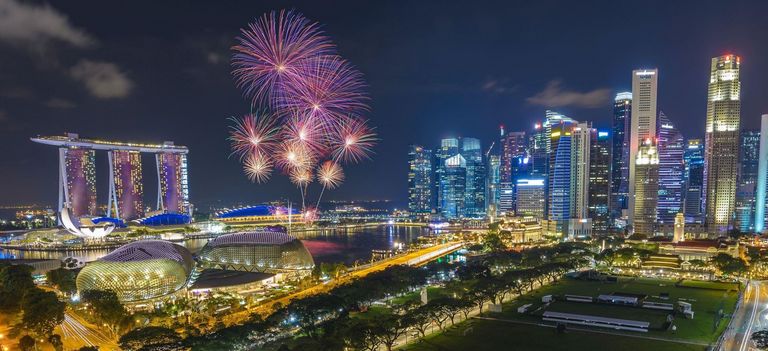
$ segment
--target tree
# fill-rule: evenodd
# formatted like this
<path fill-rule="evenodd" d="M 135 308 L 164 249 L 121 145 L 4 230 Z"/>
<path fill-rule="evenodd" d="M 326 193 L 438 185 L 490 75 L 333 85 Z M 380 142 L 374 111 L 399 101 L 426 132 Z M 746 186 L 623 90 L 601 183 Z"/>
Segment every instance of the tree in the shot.
<path fill-rule="evenodd" d="M 24 295 L 30 290 L 36 288 L 32 276 L 33 267 L 26 265 L 2 265 L 0 268 L 0 311 L 12 313 L 20 311 Z"/>
<path fill-rule="evenodd" d="M 755 344 L 755 345 L 758 349 L 763 350 L 768 349 L 768 330 L 762 330 L 752 333 L 751 338 L 751 339 Z"/>
<path fill-rule="evenodd" d="M 65 303 L 59 301 L 55 293 L 44 291 L 36 288 L 26 293 L 23 303 L 24 311 L 21 325 L 27 330 L 29 330 L 40 336 L 50 336 L 57 325 L 61 324 L 64 320 Z"/>
<path fill-rule="evenodd" d="M 52 334 L 54 335 L 49 336 L 48 340 L 51 344 L 53 347 L 55 351 L 62 351 L 63 349 L 63 342 L 61 336 L 57 334 Z"/>
<path fill-rule="evenodd" d="M 498 232 L 489 231 L 483 238 L 483 243 L 485 251 L 494 252 L 505 251 L 507 248 L 503 242 Z"/>
<path fill-rule="evenodd" d="M 433 305 L 428 304 L 419 307 L 410 312 L 410 316 L 412 321 L 412 325 L 420 334 L 424 338 L 429 327 L 433 322 L 431 318 L 431 310 L 433 307 Z"/>
<path fill-rule="evenodd" d="M 95 316 L 102 322 L 106 324 L 112 333 L 117 334 L 124 326 L 127 320 L 132 322 L 132 319 L 128 316 L 128 312 L 119 300 L 115 292 L 110 290 L 86 290 L 81 293 L 81 301 L 90 305 Z"/>
<path fill-rule="evenodd" d="M 52 270 L 46 273 L 47 281 L 56 287 L 62 292 L 66 294 L 70 294 L 76 291 L 76 285 L 75 280 L 76 276 L 74 272 L 70 270 L 62 268 Z"/>
<path fill-rule="evenodd" d="M 411 323 L 409 316 L 403 316 L 390 314 L 378 319 L 374 328 L 376 338 L 378 338 L 382 344 L 386 347 L 387 351 L 391 351 L 397 339 L 401 337 L 407 330 Z"/>
<path fill-rule="evenodd" d="M 151 350 L 164 351 L 181 350 L 185 349 L 181 345 L 181 338 L 176 331 L 167 328 L 151 326 L 147 327 L 137 328 L 132 330 L 120 337 L 119 344 L 121 349 L 127 351 L 153 351 Z"/>
<path fill-rule="evenodd" d="M 36 348 L 36 343 L 34 338 L 28 335 L 24 335 L 19 341 L 18 346 L 21 351 L 32 351 Z"/>

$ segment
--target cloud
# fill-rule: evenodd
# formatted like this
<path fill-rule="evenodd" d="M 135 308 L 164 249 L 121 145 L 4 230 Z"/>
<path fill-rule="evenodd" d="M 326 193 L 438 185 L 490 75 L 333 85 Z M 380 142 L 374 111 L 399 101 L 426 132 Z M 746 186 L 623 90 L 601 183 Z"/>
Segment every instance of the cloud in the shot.
<path fill-rule="evenodd" d="M 214 65 L 215 65 L 223 61 L 224 59 L 222 55 L 218 53 L 214 52 L 208 52 L 206 55 L 206 60 L 210 63 Z"/>
<path fill-rule="evenodd" d="M 482 84 L 481 89 L 483 91 L 492 93 L 497 94 L 510 94 L 515 92 L 519 89 L 519 85 L 510 85 L 507 79 L 494 79 L 492 78 L 487 80 Z"/>
<path fill-rule="evenodd" d="M 129 95 L 134 85 L 132 81 L 124 74 L 116 64 L 107 62 L 100 62 L 83 59 L 70 69 L 70 74 L 72 78 L 83 83 L 89 92 L 95 97 L 105 99 L 125 97 Z"/>
<path fill-rule="evenodd" d="M 562 89 L 560 80 L 551 80 L 547 85 L 544 90 L 531 97 L 527 98 L 527 103 L 549 107 L 557 107 L 570 106 L 588 108 L 592 108 L 604 106 L 609 102 L 611 90 L 606 88 L 596 89 L 591 91 L 583 92 L 571 91 Z"/>
<path fill-rule="evenodd" d="M 82 30 L 74 27 L 66 16 L 47 4 L 39 5 L 28 3 L 23 3 L 16 0 L 0 0 L 0 41 L 18 44 L 33 48 L 41 48 L 53 41 L 63 42 L 76 47 L 87 47 L 92 45 L 96 42 L 91 36 Z"/>
<path fill-rule="evenodd" d="M 51 108 L 60 109 L 67 109 L 76 107 L 76 104 L 73 102 L 65 99 L 57 98 L 52 98 L 45 102 L 46 106 Z"/>

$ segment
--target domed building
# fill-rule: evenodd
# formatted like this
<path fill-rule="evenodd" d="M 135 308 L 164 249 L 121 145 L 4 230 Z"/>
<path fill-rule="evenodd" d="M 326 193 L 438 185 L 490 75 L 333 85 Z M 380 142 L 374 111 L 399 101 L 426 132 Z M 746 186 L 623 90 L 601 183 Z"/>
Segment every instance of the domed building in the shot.
<path fill-rule="evenodd" d="M 285 227 L 267 227 L 251 232 L 244 232 L 222 235 L 208 242 L 199 254 L 199 259 L 202 265 L 213 268 L 254 272 L 259 272 L 283 275 L 287 278 L 297 278 L 310 274 L 315 265 L 312 256 L 300 240 L 286 232 Z"/>
<path fill-rule="evenodd" d="M 161 240 L 143 240 L 127 244 L 96 261 L 87 264 L 77 276 L 76 283 L 78 291 L 91 290 L 114 290 L 121 302 L 133 302 L 161 297 L 175 292 L 185 287 L 194 268 L 194 261 L 190 252 L 185 247 Z"/>

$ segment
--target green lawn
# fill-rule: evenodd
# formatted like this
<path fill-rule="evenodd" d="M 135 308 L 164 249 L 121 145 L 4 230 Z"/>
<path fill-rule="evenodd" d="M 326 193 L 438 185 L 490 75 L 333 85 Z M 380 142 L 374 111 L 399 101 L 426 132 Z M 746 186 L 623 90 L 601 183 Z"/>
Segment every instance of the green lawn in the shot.
<path fill-rule="evenodd" d="M 478 320 L 458 324 L 445 333 L 428 337 L 424 340 L 401 349 L 424 351 L 438 350 L 449 351 L 470 350 L 474 351 L 509 350 L 530 351 L 537 350 L 570 351 L 616 350 L 627 351 L 706 351 L 706 346 L 675 343 L 670 342 L 584 332 L 571 330 L 559 335 L 555 329 L 528 325 L 520 325 L 494 321 Z M 472 331 L 463 336 L 470 323 Z"/>
<path fill-rule="evenodd" d="M 391 304 L 396 305 L 403 304 L 410 301 L 414 301 L 421 302 L 421 291 L 415 291 L 399 297 L 397 297 L 391 300 Z M 427 293 L 428 299 L 431 300 L 441 297 L 445 297 L 449 295 L 444 288 L 438 287 L 427 287 Z"/>
<path fill-rule="evenodd" d="M 677 338 L 701 342 L 711 342 L 717 339 L 730 321 L 726 318 L 721 319 L 715 331 L 713 328 L 717 311 L 722 308 L 726 315 L 733 313 L 738 293 L 734 290 L 728 290 L 718 283 L 697 284 L 699 288 L 675 287 L 675 281 L 638 278 L 620 278 L 619 283 L 592 282 L 567 279 L 563 279 L 556 283 L 542 288 L 506 304 L 502 313 L 488 314 L 493 317 L 529 321 L 540 321 L 541 310 L 531 314 L 524 315 L 517 313 L 517 307 L 532 302 L 535 308 L 541 306 L 541 297 L 548 294 L 557 295 L 570 294 L 596 297 L 600 294 L 615 292 L 646 294 L 650 297 L 646 301 L 671 303 L 675 304 L 679 300 L 691 303 L 695 315 L 695 319 L 686 319 L 678 314 L 674 322 L 678 329 L 675 335 L 668 331 L 655 330 L 649 331 L 648 336 L 668 338 Z M 669 312 L 630 307 L 568 302 L 557 302 L 549 305 L 548 310 L 645 321 L 651 322 L 653 327 L 659 327 Z M 658 297 L 662 292 L 669 295 L 669 300 L 663 300 Z"/>

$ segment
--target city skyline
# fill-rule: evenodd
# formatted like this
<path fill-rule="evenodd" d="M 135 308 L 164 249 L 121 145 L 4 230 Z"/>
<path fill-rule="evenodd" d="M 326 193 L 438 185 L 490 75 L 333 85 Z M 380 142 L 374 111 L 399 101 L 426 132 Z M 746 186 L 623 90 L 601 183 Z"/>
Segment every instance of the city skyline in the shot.
<path fill-rule="evenodd" d="M 375 104 L 370 117 L 381 139 L 375 150 L 377 159 L 366 167 L 350 169 L 347 185 L 329 194 L 326 199 L 384 198 L 406 203 L 405 154 L 409 143 L 431 144 L 431 140 L 451 136 L 475 136 L 486 146 L 497 139 L 495 127 L 503 123 L 509 131 L 528 130 L 549 107 L 581 121 L 586 119 L 601 128 L 611 126 L 613 95 L 631 88 L 626 73 L 639 67 L 657 67 L 661 73 L 659 84 L 659 108 L 671 115 L 685 136 L 703 139 L 706 113 L 706 74 L 710 59 L 730 52 L 742 57 L 742 128 L 757 129 L 760 114 L 766 109 L 760 73 L 768 68 L 759 63 L 765 48 L 758 44 L 766 38 L 730 18 L 753 18 L 764 4 L 737 4 L 726 9 L 713 3 L 677 22 L 664 12 L 650 34 L 659 40 L 640 43 L 609 59 L 591 55 L 557 58 L 541 55 L 543 44 L 570 47 L 561 31 L 539 29 L 537 40 L 523 36 L 510 36 L 509 18 L 476 7 L 465 17 L 453 15 L 463 9 L 455 6 L 438 7 L 433 14 L 423 5 L 414 5 L 414 14 L 403 17 L 403 27 L 381 28 L 382 24 L 365 25 L 365 17 L 380 11 L 396 11 L 398 5 L 354 5 L 345 10 L 362 14 L 354 19 L 316 5 L 297 3 L 297 8 L 325 24 L 324 29 L 338 38 L 339 48 L 365 74 Z M 226 158 L 226 127 L 222 122 L 229 116 L 248 112 L 239 92 L 232 86 L 227 59 L 238 26 L 216 20 L 206 21 L 207 4 L 192 4 L 184 13 L 197 21 L 191 31 L 169 5 L 160 5 L 152 16 L 165 16 L 169 22 L 127 32 L 115 30 L 121 23 L 106 23 L 93 15 L 103 5 L 87 3 L 53 5 L 51 14 L 66 18 L 65 26 L 80 35 L 61 39 L 40 31 L 38 41 L 7 35 L 0 38 L 0 58 L 13 63 L 2 70 L 8 78 L 0 88 L 3 149 L 23 148 L 25 152 L 8 155 L 7 164 L 18 171 L 2 175 L 5 202 L 55 204 L 55 185 L 49 177 L 56 155 L 30 143 L 27 138 L 40 134 L 60 135 L 68 131 L 88 136 L 150 141 L 175 140 L 190 147 L 192 157 L 190 169 L 194 201 L 259 202 L 279 198 L 293 186 L 281 179 L 262 186 L 250 184 L 235 160 Z M 630 25 L 600 32 L 603 24 L 582 26 L 574 35 L 596 32 L 595 44 L 603 45 L 635 32 Z M 90 69 L 101 69 L 126 83 L 109 92 L 88 84 L 84 74 Z M 430 68 L 427 60 L 445 59 L 447 50 L 476 54 L 475 59 L 488 64 L 466 68 L 457 66 L 461 60 L 452 59 Z M 243 23 L 274 4 L 247 10 L 218 9 L 234 23 Z M 550 4 L 534 5 L 503 5 L 500 12 L 511 17 L 517 12 L 536 13 Z M 170 57 L 183 58 L 178 66 L 163 58 L 149 57 L 143 51 L 169 44 Z M 568 24 L 570 15 L 582 10 L 563 5 L 547 14 Z M 709 21 L 723 11 L 731 15 L 709 28 L 686 28 L 686 24 Z M 684 50 L 660 34 L 669 30 L 690 39 Z M 532 54 L 540 57 L 533 70 L 515 68 Z M 4 1 L 16 15 L 36 6 Z M 96 178 L 100 204 L 106 203 L 106 181 Z M 472 44 L 475 37 L 466 32 L 474 27 L 487 34 L 480 43 Z M 405 39 L 404 30 L 422 24 L 417 38 Z M 135 8 L 124 7 L 126 21 L 139 15 Z M 167 83 L 149 84 L 149 76 L 165 76 Z M 536 16 L 519 25 L 543 23 L 544 16 Z M 120 54 L 122 50 L 139 48 L 135 58 Z M 151 33 L 154 41 L 138 44 L 136 39 Z M 637 15 L 627 14 L 629 23 L 640 20 Z M 376 181 L 382 185 L 372 188 L 365 179 Z M 96 156 L 97 168 L 107 161 Z M 107 128 L 119 119 L 121 128 Z M 667 4 L 671 12 L 683 5 Z M 403 50 L 414 53 L 406 56 L 394 54 Z M 382 64 L 385 59 L 398 64 L 394 66 Z M 380 37 L 382 45 L 368 43 Z M 575 70 L 589 62 L 588 70 Z M 502 46 L 494 55 L 489 48 Z M 45 61 L 39 53 L 44 49 L 47 54 Z"/>

